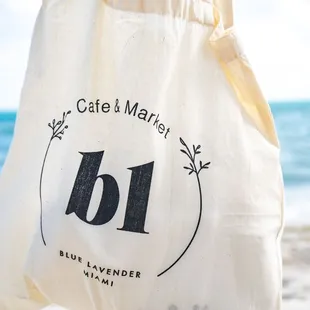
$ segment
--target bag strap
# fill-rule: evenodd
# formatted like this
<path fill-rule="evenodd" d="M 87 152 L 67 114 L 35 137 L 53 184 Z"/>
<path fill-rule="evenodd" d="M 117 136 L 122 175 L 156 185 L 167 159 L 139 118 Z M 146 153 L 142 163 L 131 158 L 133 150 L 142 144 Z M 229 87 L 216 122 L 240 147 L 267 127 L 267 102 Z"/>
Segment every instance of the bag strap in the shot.
<path fill-rule="evenodd" d="M 233 0 L 213 0 L 213 2 L 215 6 L 219 11 L 222 17 L 224 28 L 227 29 L 233 26 L 234 22 L 233 5 Z"/>

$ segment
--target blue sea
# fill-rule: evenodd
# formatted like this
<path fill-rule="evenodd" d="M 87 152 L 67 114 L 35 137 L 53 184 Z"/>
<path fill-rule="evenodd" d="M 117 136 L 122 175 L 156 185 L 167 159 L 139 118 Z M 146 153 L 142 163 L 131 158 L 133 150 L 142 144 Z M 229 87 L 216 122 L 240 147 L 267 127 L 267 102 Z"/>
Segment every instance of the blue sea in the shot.
<path fill-rule="evenodd" d="M 298 103 L 294 102 L 286 102 L 284 103 L 270 103 L 271 109 L 274 116 L 282 151 L 281 160 L 283 170 L 286 195 L 286 218 L 287 224 L 298 225 L 305 224 L 310 225 L 310 103 L 302 102 Z M 16 114 L 13 112 L 0 112 L 0 172 L 4 163 L 12 138 Z"/>

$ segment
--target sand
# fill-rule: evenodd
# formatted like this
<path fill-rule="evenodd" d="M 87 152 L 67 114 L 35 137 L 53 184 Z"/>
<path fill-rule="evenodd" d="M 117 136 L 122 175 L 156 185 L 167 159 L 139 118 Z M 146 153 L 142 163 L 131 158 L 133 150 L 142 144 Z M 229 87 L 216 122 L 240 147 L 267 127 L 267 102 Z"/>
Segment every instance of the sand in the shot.
<path fill-rule="evenodd" d="M 283 310 L 310 310 L 310 226 L 296 227 L 286 227 L 283 235 L 282 242 L 283 268 Z"/>

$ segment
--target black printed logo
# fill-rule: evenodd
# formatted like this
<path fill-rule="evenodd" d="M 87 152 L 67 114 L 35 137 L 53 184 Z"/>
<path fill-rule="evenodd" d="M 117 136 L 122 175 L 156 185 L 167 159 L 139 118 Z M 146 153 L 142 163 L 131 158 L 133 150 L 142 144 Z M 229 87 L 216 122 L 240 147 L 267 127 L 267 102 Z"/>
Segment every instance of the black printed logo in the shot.
<path fill-rule="evenodd" d="M 187 252 L 195 238 L 199 228 L 201 220 L 202 215 L 203 203 L 201 184 L 199 176 L 202 170 L 209 168 L 210 162 L 203 164 L 203 162 L 199 160 L 199 165 L 196 164 L 197 155 L 201 154 L 201 145 L 197 146 L 193 145 L 193 153 L 191 151 L 182 138 L 179 139 L 184 148 L 181 149 L 181 152 L 185 154 L 190 160 L 189 166 L 184 166 L 184 170 L 185 169 L 189 171 L 189 175 L 194 174 L 196 177 L 198 187 L 199 197 L 199 214 L 195 230 L 189 242 L 181 254 L 169 267 L 165 269 L 160 273 L 158 274 L 158 278 L 164 274 L 174 267 L 185 254 Z"/>
<path fill-rule="evenodd" d="M 66 112 L 63 112 L 63 116 L 62 120 L 58 121 L 57 123 L 55 119 L 50 123 L 48 123 L 48 125 L 52 130 L 52 134 L 47 147 L 43 161 L 42 167 L 41 169 L 39 186 L 40 206 L 40 225 L 41 237 L 44 244 L 46 247 L 46 243 L 44 235 L 43 226 L 43 212 L 42 191 L 42 186 L 43 176 L 46 160 L 53 140 L 57 138 L 57 139 L 62 140 L 62 136 L 64 135 L 66 129 L 68 129 L 68 125 L 65 125 L 65 122 L 68 115 L 72 113 L 71 112 L 70 110 Z"/>
<path fill-rule="evenodd" d="M 126 210 L 123 223 L 114 229 L 122 232 L 142 234 L 146 235 L 150 233 L 145 227 L 149 201 L 151 194 L 152 182 L 154 169 L 156 169 L 156 163 L 153 161 L 132 167 L 127 168 L 124 172 L 131 176 L 127 193 L 120 192 L 118 182 L 114 176 L 108 173 L 110 168 L 105 165 L 105 155 L 108 150 L 93 152 L 78 152 L 81 156 L 81 160 L 69 198 L 67 207 L 63 209 L 66 216 L 75 216 L 86 225 L 99 226 L 109 223 L 117 213 L 122 194 L 126 196 L 127 200 L 126 205 Z M 181 254 L 166 268 L 158 274 L 158 277 L 162 276 L 174 267 L 188 251 L 194 241 L 200 226 L 203 210 L 203 196 L 200 175 L 202 171 L 208 169 L 211 163 L 210 162 L 204 163 L 198 159 L 202 149 L 201 145 L 193 145 L 191 150 L 182 138 L 178 139 L 183 147 L 179 151 L 189 159 L 189 164 L 183 167 L 191 175 L 195 176 L 199 198 L 199 211 L 196 225 L 192 236 L 184 248 Z M 48 126 L 52 129 L 52 135 L 48 144 L 43 161 L 40 177 L 39 191 L 40 199 L 40 226 L 42 242 L 46 246 L 47 244 L 44 236 L 43 219 L 42 186 L 44 170 L 49 150 L 54 139 L 57 138 L 60 140 L 69 126 L 65 124 L 67 116 L 72 112 L 70 111 L 63 113 L 63 117 L 61 121 L 56 122 L 55 118 Z M 95 185 L 99 180 L 103 183 L 100 200 L 98 204 L 96 213 L 91 220 L 87 217 Z M 100 167 L 107 172 L 103 174 L 99 174 Z M 120 109 L 119 102 L 117 99 L 117 108 L 115 111 Z"/>
<path fill-rule="evenodd" d="M 83 157 L 81 163 L 75 182 L 66 212 L 67 215 L 75 213 L 78 218 L 84 222 L 91 225 L 103 225 L 109 222 L 115 216 L 119 204 L 120 196 L 118 184 L 114 177 L 108 174 L 98 175 L 99 168 L 103 159 L 104 151 L 99 152 L 87 153 L 81 153 Z M 123 227 L 117 229 L 129 232 L 147 234 L 144 227 L 147 212 L 148 202 L 153 172 L 154 162 L 127 169 L 131 171 L 131 179 L 127 201 L 127 205 Z M 90 222 L 86 219 L 91 198 L 95 184 L 100 178 L 104 185 L 104 189 L 101 194 L 101 198 L 96 215 Z"/>

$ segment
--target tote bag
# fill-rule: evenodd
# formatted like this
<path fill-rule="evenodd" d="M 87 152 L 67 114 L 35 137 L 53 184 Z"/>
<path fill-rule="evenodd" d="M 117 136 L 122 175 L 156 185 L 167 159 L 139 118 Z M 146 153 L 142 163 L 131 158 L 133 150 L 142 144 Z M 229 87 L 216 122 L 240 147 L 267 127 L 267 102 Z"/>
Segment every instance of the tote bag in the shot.
<path fill-rule="evenodd" d="M 12 145 L 0 180 L 0 247 L 0 309 L 39 309 L 50 304 L 56 304 L 71 310 L 281 310 L 281 262 L 280 241 L 283 224 L 283 191 L 278 142 L 271 113 L 238 41 L 233 26 L 231 1 L 171 0 L 104 0 L 45 0 L 38 15 Z"/>

